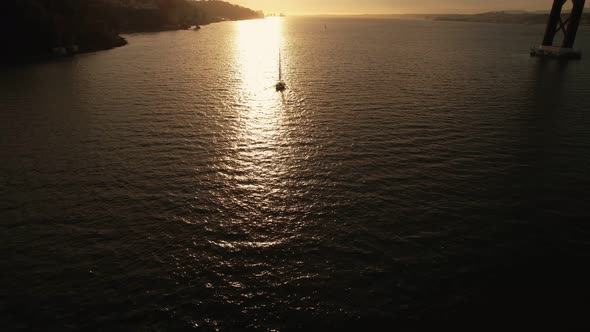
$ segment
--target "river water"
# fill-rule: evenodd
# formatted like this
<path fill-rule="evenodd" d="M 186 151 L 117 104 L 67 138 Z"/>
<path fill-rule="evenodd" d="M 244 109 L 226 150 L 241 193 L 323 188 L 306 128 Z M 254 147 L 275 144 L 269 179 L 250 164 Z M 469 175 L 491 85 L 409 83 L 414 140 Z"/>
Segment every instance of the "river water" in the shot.
<path fill-rule="evenodd" d="M 214 24 L 200 30 L 127 35 L 129 46 L 52 62 L 0 69 L 0 316 L 5 330 L 278 330 L 389 327 L 407 328 L 433 324 L 515 324 L 562 327 L 582 323 L 588 311 L 590 240 L 590 58 L 564 63 L 529 58 L 527 49 L 541 39 L 545 27 L 359 18 L 284 18 Z M 287 92 L 276 93 L 279 48 Z M 582 26 L 577 45 L 590 51 L 590 31 Z"/>

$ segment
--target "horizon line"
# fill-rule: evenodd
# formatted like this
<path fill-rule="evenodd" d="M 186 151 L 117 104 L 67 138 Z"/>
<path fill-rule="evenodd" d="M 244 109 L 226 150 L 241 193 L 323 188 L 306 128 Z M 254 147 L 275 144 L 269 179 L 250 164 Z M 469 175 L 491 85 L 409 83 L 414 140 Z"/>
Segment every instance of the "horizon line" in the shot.
<path fill-rule="evenodd" d="M 435 13 L 431 12 L 417 13 L 406 12 L 402 13 L 293 13 L 291 14 L 283 12 L 284 13 L 277 13 L 286 16 L 392 16 L 427 15 L 473 15 L 490 13 L 503 12 L 519 12 L 533 14 L 549 13 L 551 11 L 542 9 L 534 10 L 505 9 L 503 10 L 473 11 L 474 12 L 443 12 Z M 269 14 L 270 17 L 274 15 Z M 265 16 L 267 15 L 265 12 Z"/>

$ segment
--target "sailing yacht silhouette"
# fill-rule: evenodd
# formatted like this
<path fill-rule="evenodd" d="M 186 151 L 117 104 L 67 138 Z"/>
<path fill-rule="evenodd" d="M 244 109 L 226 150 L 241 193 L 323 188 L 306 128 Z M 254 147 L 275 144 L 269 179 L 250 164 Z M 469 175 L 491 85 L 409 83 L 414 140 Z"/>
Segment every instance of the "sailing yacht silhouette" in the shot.
<path fill-rule="evenodd" d="M 286 85 L 284 81 L 282 79 L 282 70 L 281 57 L 281 53 L 279 49 L 279 80 L 275 86 L 275 88 L 277 92 L 281 92 L 286 90 Z"/>

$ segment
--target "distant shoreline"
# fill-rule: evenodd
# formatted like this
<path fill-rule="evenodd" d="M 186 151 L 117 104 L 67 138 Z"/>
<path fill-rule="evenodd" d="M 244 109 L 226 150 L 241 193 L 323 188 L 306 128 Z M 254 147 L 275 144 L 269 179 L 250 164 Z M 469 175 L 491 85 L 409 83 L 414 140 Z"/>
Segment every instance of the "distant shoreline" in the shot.
<path fill-rule="evenodd" d="M 478 14 L 452 14 L 432 16 L 431 19 L 437 21 L 450 21 L 457 22 L 480 23 L 509 24 L 525 24 L 529 25 L 540 24 L 546 24 L 548 20 L 549 14 L 547 13 L 526 13 L 528 12 L 519 13 L 505 12 L 502 11 L 498 12 L 490 12 Z M 582 18 L 581 24 L 587 25 L 590 24 L 590 14 L 584 14 Z"/>
<path fill-rule="evenodd" d="M 72 52 L 64 48 L 63 52 L 58 52 L 55 54 L 43 54 L 28 56 L 13 62 L 8 62 L 8 64 L 28 64 L 55 60 L 64 59 L 78 55 L 100 52 L 122 47 L 129 45 L 129 43 L 125 37 L 125 36 L 139 34 L 146 34 L 179 31 L 199 31 L 204 27 L 213 24 L 228 22 L 246 21 L 248 20 L 263 19 L 261 18 L 247 18 L 249 19 L 227 20 L 221 20 L 213 21 L 189 27 L 181 26 L 183 27 L 172 27 L 157 29 L 152 29 L 132 30 L 122 31 L 117 34 L 118 38 L 108 45 L 104 45 L 93 48 L 79 50 Z"/>
<path fill-rule="evenodd" d="M 331 18 L 363 18 L 386 19 L 405 19 L 422 20 L 441 21 L 456 22 L 479 23 L 510 24 L 526 24 L 530 25 L 539 24 L 546 24 L 550 13 L 546 12 L 505 11 L 496 11 L 474 14 L 326 14 L 304 15 L 293 15 L 298 17 Z M 581 24 L 586 25 L 590 25 L 590 13 L 584 13 Z"/>
<path fill-rule="evenodd" d="M 129 43 L 125 37 L 125 36 L 139 34 L 146 34 L 179 31 L 199 31 L 204 27 L 209 25 L 227 22 L 235 22 L 261 19 L 265 19 L 265 16 L 260 18 L 253 18 L 237 19 L 233 20 L 229 19 L 218 20 L 205 23 L 188 27 L 183 26 L 181 27 L 173 27 L 157 29 L 128 30 L 119 32 L 117 36 L 118 38 L 108 45 L 103 45 L 99 47 L 87 49 L 79 50 L 75 52 L 69 52 L 66 50 L 61 54 L 43 54 L 28 56 L 13 62 L 8 62 L 8 64 L 28 64 L 63 59 L 77 55 L 93 53 L 115 49 L 129 45 Z"/>

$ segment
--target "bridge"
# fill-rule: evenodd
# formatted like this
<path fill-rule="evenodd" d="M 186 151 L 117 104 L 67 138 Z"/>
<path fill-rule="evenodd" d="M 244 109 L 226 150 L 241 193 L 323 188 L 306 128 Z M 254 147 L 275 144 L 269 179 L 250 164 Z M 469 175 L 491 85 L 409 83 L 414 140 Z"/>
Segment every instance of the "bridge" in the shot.
<path fill-rule="evenodd" d="M 570 0 L 554 0 L 543 40 L 542 45 L 536 47 L 531 50 L 531 56 L 553 57 L 560 58 L 581 58 L 581 52 L 573 48 L 576 37 L 582 16 L 585 3 L 585 0 L 571 0 L 573 4 L 572 11 L 566 18 L 562 14 L 563 6 Z M 563 32 L 563 40 L 561 46 L 554 45 L 555 37 L 560 31 Z"/>

